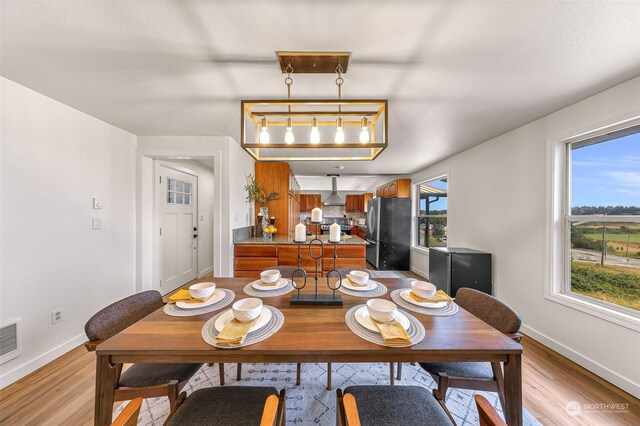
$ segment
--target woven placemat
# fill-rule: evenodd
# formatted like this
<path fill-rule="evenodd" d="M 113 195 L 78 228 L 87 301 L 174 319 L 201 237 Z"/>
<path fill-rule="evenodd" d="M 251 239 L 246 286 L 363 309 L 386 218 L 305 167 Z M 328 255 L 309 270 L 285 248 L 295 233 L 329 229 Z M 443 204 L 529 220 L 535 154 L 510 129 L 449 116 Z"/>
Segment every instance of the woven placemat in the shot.
<path fill-rule="evenodd" d="M 356 320 L 355 315 L 356 311 L 362 307 L 367 305 L 362 304 L 352 307 L 345 315 L 345 322 L 352 332 L 363 339 L 375 344 L 388 347 L 385 343 L 380 333 L 371 331 L 363 326 Z M 412 343 L 404 346 L 393 346 L 396 347 L 410 347 L 422 341 L 426 335 L 424 326 L 414 317 L 408 313 L 403 311 L 400 311 L 409 319 L 410 323 L 409 329 L 407 331 L 410 337 Z"/>
<path fill-rule="evenodd" d="M 426 315 L 437 316 L 448 316 L 453 315 L 458 312 L 459 308 L 458 305 L 453 302 L 449 302 L 445 307 L 441 308 L 429 308 L 418 306 L 404 300 L 401 296 L 401 292 L 407 289 L 398 289 L 391 292 L 391 297 L 394 302 L 401 307 L 410 311 Z"/>
<path fill-rule="evenodd" d="M 348 289 L 341 285 L 338 290 L 344 294 L 356 297 L 369 298 L 378 297 L 383 295 L 387 293 L 387 287 L 381 283 L 370 279 L 371 282 L 375 282 L 377 285 L 375 289 L 366 291 L 359 291 Z"/>
<path fill-rule="evenodd" d="M 235 298 L 235 292 L 228 289 L 218 289 L 225 293 L 225 296 L 219 301 L 209 306 L 195 309 L 182 309 L 177 307 L 175 303 L 171 304 L 165 304 L 163 308 L 163 312 L 168 315 L 177 317 L 194 316 L 205 314 L 218 310 L 230 304 Z"/>
<path fill-rule="evenodd" d="M 251 286 L 255 281 L 248 284 L 243 288 L 244 293 L 251 296 L 262 298 L 272 297 L 284 295 L 296 289 L 292 286 L 291 279 L 287 279 L 288 283 L 287 285 L 279 289 L 275 290 L 257 290 Z"/>
<path fill-rule="evenodd" d="M 267 339 L 278 331 L 284 323 L 284 316 L 282 312 L 276 308 L 267 305 L 263 305 L 263 309 L 268 309 L 272 312 L 272 316 L 268 323 L 265 326 L 258 330 L 248 334 L 243 344 L 231 347 L 229 346 L 218 345 L 215 338 L 219 333 L 215 328 L 215 322 L 219 316 L 225 312 L 220 312 L 208 320 L 203 326 L 201 334 L 205 342 L 214 347 L 222 349 L 235 349 L 251 345 Z"/>

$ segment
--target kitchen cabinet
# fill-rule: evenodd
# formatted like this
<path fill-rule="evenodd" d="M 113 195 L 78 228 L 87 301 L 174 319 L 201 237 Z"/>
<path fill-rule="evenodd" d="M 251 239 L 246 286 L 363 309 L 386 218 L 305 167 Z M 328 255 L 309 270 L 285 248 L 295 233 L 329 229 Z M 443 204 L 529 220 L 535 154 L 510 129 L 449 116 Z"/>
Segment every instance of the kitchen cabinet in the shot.
<path fill-rule="evenodd" d="M 322 203 L 321 202 L 321 194 L 300 194 L 300 210 L 303 212 L 310 212 L 314 208 L 321 208 Z"/>
<path fill-rule="evenodd" d="M 353 226 L 351 229 L 350 234 L 358 237 L 364 240 L 366 235 L 366 228 L 362 226 Z"/>
<path fill-rule="evenodd" d="M 366 212 L 367 201 L 373 197 L 373 193 L 365 193 L 363 194 L 350 194 L 346 195 L 345 200 L 345 210 L 347 213 L 354 212 Z"/>
<path fill-rule="evenodd" d="M 387 183 L 377 188 L 376 192 L 376 196 L 380 197 L 395 198 L 411 198 L 411 179 L 398 179 Z"/>
<path fill-rule="evenodd" d="M 292 173 L 288 163 L 268 162 L 255 162 L 255 177 L 258 184 L 260 185 L 264 184 L 266 193 L 274 191 L 279 192 L 279 198 L 268 202 L 269 215 L 276 218 L 275 226 L 278 230 L 277 235 L 285 235 L 293 236 L 294 227 L 300 220 L 300 189 L 296 178 Z M 255 208 L 256 213 L 256 217 L 261 208 L 257 204 Z"/>

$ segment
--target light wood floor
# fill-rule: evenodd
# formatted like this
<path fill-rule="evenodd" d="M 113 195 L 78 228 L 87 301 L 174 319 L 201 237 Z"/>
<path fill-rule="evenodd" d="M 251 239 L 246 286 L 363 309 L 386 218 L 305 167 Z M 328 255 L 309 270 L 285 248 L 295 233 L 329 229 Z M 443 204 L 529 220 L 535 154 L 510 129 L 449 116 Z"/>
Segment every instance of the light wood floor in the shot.
<path fill-rule="evenodd" d="M 524 351 L 523 360 L 523 383 L 524 405 L 543 425 L 640 425 L 640 405 L 638 400 L 529 338 L 523 340 Z M 23 379 L 0 391 L 0 425 L 90 425 L 93 421 L 95 366 L 95 353 L 89 353 L 82 347 L 78 347 Z M 565 410 L 565 404 L 573 399 L 581 403 L 618 403 L 629 404 L 629 409 L 621 413 L 606 413 L 599 411 L 582 412 L 578 417 L 570 417 Z"/>

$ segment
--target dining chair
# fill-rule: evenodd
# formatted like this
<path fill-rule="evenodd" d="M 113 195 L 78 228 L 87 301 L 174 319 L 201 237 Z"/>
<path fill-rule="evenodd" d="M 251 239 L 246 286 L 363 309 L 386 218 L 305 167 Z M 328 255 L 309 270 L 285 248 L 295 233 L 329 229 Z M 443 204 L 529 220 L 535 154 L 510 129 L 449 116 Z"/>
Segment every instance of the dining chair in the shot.
<path fill-rule="evenodd" d="M 147 398 L 167 396 L 171 406 L 174 406 L 180 391 L 191 377 L 200 369 L 201 363 L 186 364 L 182 363 L 137 363 L 123 371 L 122 364 L 117 364 L 114 369 L 116 387 L 114 391 L 114 401 L 128 400 L 137 397 Z M 135 294 L 118 301 L 104 308 L 90 318 L 85 325 L 85 332 L 89 340 L 84 346 L 90 351 L 94 351 L 98 345 L 163 306 L 162 295 L 157 291 L 151 290 Z"/>
<path fill-rule="evenodd" d="M 143 400 L 140 396 L 130 401 L 123 410 L 112 423 L 112 426 L 133 426 L 137 425 L 137 421 Z"/>
<path fill-rule="evenodd" d="M 497 392 L 501 406 L 504 410 L 504 380 L 501 362 L 429 362 L 419 364 L 436 380 L 438 387 L 433 391 L 435 398 L 444 403 L 448 388 L 456 388 Z M 507 305 L 494 297 L 485 293 L 469 288 L 462 288 L 457 291 L 455 301 L 458 305 L 515 341 L 520 342 L 522 336 L 519 332 L 521 324 L 521 319 L 517 313 Z"/>
<path fill-rule="evenodd" d="M 474 397 L 478 411 L 480 424 L 478 426 L 507 426 L 505 421 L 499 416 L 495 409 L 484 396 L 475 393 Z"/>
<path fill-rule="evenodd" d="M 453 418 L 443 403 L 435 399 L 428 389 L 418 386 L 363 385 L 347 387 L 343 393 L 339 388 L 337 392 L 336 426 L 386 426 L 390 425 L 419 426 L 429 425 L 436 426 L 448 426 L 455 425 Z"/>
<path fill-rule="evenodd" d="M 278 392 L 275 388 L 265 387 L 231 386 L 222 388 L 205 388 L 194 391 L 186 398 L 186 392 L 182 392 L 164 424 L 166 426 L 196 426 L 213 425 L 236 426 L 254 425 L 267 426 L 279 426 L 285 424 L 285 390 Z"/>

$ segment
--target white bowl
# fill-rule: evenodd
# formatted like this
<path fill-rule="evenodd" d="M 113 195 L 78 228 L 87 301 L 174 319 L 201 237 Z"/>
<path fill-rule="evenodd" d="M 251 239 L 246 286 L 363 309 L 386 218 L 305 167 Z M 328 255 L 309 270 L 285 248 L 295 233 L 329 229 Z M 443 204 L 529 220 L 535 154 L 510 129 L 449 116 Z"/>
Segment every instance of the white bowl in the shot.
<path fill-rule="evenodd" d="M 201 283 L 193 284 L 188 288 L 191 297 L 198 299 L 206 299 L 210 297 L 214 292 L 216 288 L 216 284 L 212 282 L 203 282 Z"/>
<path fill-rule="evenodd" d="M 232 311 L 234 316 L 238 321 L 243 322 L 249 322 L 255 320 L 261 313 L 263 307 L 263 303 L 261 299 L 257 298 L 247 298 L 235 302 L 232 306 Z"/>
<path fill-rule="evenodd" d="M 390 322 L 395 318 L 397 311 L 397 306 L 393 302 L 383 299 L 371 299 L 367 301 L 367 310 L 371 318 L 376 321 L 382 323 Z"/>
<path fill-rule="evenodd" d="M 411 282 L 411 286 L 413 293 L 419 297 L 427 299 L 433 297 L 436 293 L 437 289 L 435 285 L 431 283 L 424 281 L 415 280 Z"/>
<path fill-rule="evenodd" d="M 264 271 L 260 274 L 262 282 L 266 284 L 270 284 L 275 282 L 279 280 L 281 275 L 280 271 L 273 269 L 271 270 L 266 270 Z"/>
<path fill-rule="evenodd" d="M 367 272 L 354 270 L 349 273 L 349 278 L 357 284 L 362 285 L 368 284 L 367 283 L 369 279 L 369 275 Z"/>

